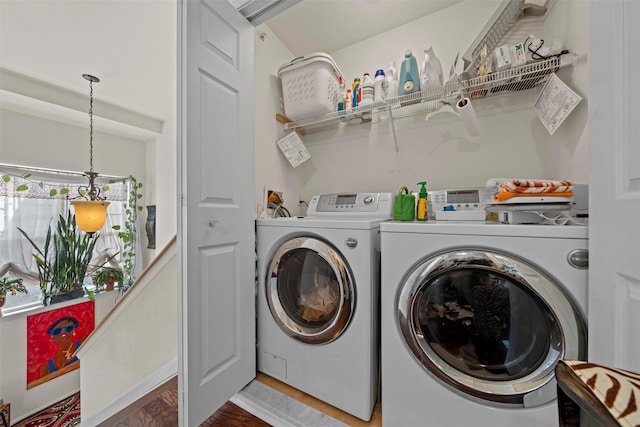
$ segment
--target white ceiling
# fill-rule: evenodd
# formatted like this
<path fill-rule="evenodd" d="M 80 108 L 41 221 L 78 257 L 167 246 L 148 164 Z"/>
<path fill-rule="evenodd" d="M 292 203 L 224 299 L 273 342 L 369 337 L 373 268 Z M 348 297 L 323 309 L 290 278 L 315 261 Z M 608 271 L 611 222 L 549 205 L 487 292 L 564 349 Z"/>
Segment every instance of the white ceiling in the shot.
<path fill-rule="evenodd" d="M 76 103 L 87 103 L 77 109 L 85 112 L 88 105 L 89 84 L 81 75 L 87 72 L 102 79 L 94 85 L 94 99 L 138 113 L 161 122 L 175 114 L 177 5 L 175 0 L 0 0 L 0 67 L 6 71 L 0 84 L 0 100 L 4 105 L 19 102 L 9 86 L 13 80 L 6 77 L 20 75 L 28 77 L 22 84 L 43 92 L 40 86 L 30 84 L 29 77 L 76 95 Z M 318 51 L 334 51 L 396 26 L 413 20 L 462 0 L 304 0 L 266 23 L 296 56 Z"/>
<path fill-rule="evenodd" d="M 267 21 L 267 25 L 296 56 L 302 56 L 315 52 L 332 52 L 361 41 L 459 2 L 463 0 L 305 0 Z"/>

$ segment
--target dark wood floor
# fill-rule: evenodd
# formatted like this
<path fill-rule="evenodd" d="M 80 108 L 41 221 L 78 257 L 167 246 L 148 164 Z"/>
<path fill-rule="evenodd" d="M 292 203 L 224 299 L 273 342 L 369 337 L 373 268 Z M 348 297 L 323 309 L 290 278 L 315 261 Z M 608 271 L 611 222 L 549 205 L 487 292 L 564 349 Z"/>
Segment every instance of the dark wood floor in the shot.
<path fill-rule="evenodd" d="M 100 424 L 99 427 L 178 427 L 178 398 L 177 377 L 175 377 L 158 388 Z M 267 427 L 271 425 L 238 407 L 229 401 L 200 425 L 204 427 L 229 427 L 233 426 L 252 427 Z"/>
<path fill-rule="evenodd" d="M 177 376 L 159 387 L 133 404 L 101 423 L 99 427 L 178 427 L 178 397 Z M 257 373 L 256 380 L 281 393 L 352 427 L 380 427 L 382 415 L 380 401 L 376 406 L 370 421 L 363 421 L 320 400 L 262 373 Z M 269 427 L 269 424 L 230 402 L 226 404 L 200 425 L 204 427 Z"/>

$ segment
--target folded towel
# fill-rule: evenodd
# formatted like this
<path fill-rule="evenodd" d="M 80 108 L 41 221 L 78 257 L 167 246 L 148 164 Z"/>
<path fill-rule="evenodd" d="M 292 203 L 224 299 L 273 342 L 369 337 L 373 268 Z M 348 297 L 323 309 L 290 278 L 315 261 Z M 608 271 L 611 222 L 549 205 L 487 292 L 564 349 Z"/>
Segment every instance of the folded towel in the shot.
<path fill-rule="evenodd" d="M 494 197 L 494 201 L 503 201 L 513 197 L 530 196 L 559 197 L 573 197 L 572 186 L 571 181 L 535 180 L 529 180 L 513 179 L 515 180 L 505 181 L 499 185 L 499 191 Z"/>
<path fill-rule="evenodd" d="M 506 191 L 528 193 L 536 193 L 561 192 L 572 191 L 572 185 L 571 181 L 556 181 L 546 180 L 544 181 L 515 179 L 510 181 L 506 181 L 500 184 L 499 191 Z"/>

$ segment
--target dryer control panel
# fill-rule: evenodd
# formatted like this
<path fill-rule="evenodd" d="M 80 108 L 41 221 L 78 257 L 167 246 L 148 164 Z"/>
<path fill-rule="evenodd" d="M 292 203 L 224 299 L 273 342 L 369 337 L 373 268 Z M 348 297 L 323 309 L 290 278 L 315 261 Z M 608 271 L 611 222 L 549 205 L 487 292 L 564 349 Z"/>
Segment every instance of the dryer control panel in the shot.
<path fill-rule="evenodd" d="M 307 211 L 307 217 L 332 216 L 341 217 L 339 216 L 389 219 L 393 217 L 393 197 L 392 193 L 334 193 L 314 196 L 311 199 Z"/>

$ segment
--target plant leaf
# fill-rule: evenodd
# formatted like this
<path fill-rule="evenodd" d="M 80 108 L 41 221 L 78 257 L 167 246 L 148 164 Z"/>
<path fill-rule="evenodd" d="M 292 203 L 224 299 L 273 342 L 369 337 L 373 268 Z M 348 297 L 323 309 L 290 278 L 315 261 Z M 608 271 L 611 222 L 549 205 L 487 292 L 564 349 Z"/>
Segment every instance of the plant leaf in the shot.
<path fill-rule="evenodd" d="M 3 174 L 2 179 L 5 183 L 8 183 L 10 180 L 11 179 L 9 175 L 4 175 Z"/>
<path fill-rule="evenodd" d="M 26 191 L 30 188 L 25 184 L 21 184 L 23 185 L 19 185 L 16 189 L 16 191 Z"/>
<path fill-rule="evenodd" d="M 52 197 L 56 196 L 58 192 L 57 191 L 56 189 L 51 189 L 49 194 L 50 196 L 51 197 Z"/>

